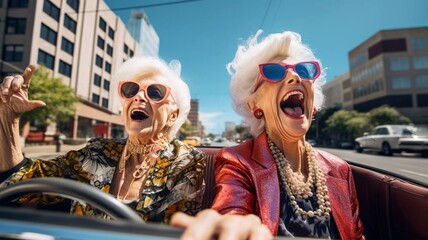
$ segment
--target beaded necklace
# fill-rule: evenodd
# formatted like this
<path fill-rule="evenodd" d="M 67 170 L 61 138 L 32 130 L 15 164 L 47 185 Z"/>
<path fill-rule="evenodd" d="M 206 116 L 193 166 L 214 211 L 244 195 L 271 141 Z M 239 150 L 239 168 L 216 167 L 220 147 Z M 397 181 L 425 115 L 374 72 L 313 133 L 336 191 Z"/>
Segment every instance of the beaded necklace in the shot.
<path fill-rule="evenodd" d="M 323 217 L 328 218 L 330 214 L 331 210 L 326 183 L 325 177 L 318 165 L 317 165 L 313 149 L 308 143 L 305 143 L 305 147 L 309 168 L 308 178 L 306 182 L 300 180 L 292 170 L 288 161 L 276 145 L 268 137 L 268 144 L 272 154 L 276 162 L 280 176 L 292 205 L 297 212 L 305 219 L 316 216 L 317 217 Z M 318 207 L 318 209 L 313 211 L 305 211 L 298 205 L 297 200 L 308 199 L 309 197 L 313 197 L 314 191 L 313 193 L 314 187 L 316 190 L 316 196 Z"/>

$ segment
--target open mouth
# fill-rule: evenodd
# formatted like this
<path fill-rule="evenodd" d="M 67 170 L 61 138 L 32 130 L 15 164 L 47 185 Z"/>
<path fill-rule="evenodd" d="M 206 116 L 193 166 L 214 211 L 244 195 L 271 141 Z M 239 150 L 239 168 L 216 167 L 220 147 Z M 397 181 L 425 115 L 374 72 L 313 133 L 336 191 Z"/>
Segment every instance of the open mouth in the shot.
<path fill-rule="evenodd" d="M 280 106 L 283 112 L 287 115 L 295 118 L 298 117 L 302 116 L 304 113 L 304 96 L 303 92 L 299 91 L 291 91 L 283 98 L 280 104 Z"/>
<path fill-rule="evenodd" d="M 130 116 L 132 120 L 141 121 L 149 117 L 147 113 L 144 110 L 140 109 L 135 109 L 131 111 L 131 115 Z"/>

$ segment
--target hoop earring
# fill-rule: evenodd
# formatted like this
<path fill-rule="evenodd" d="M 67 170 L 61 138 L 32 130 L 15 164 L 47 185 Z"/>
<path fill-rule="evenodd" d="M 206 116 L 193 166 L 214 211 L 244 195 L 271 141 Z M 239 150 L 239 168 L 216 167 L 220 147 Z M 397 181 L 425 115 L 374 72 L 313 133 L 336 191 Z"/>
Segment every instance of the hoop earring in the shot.
<path fill-rule="evenodd" d="M 263 110 L 259 109 L 256 109 L 253 113 L 254 117 L 257 119 L 261 119 L 263 116 L 264 115 Z"/>

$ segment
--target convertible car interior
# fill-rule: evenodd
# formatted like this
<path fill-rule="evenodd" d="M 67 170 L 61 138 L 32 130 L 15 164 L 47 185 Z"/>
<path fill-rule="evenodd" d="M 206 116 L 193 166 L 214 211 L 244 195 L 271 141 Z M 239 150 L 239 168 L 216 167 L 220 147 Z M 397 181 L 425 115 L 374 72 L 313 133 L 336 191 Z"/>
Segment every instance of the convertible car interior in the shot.
<path fill-rule="evenodd" d="M 428 186 L 420 182 L 416 183 L 397 175 L 379 169 L 371 168 L 364 166 L 359 166 L 354 163 L 349 162 L 352 169 L 358 197 L 360 205 L 360 213 L 365 229 L 366 238 L 377 240 L 381 239 L 385 240 L 390 239 L 428 239 L 428 229 L 425 218 L 428 214 Z M 205 172 L 207 189 L 204 200 L 204 207 L 209 207 L 214 197 L 214 186 L 215 182 L 213 169 L 214 157 L 219 148 L 211 148 L 205 147 L 201 149 L 208 155 L 207 159 Z"/>
<path fill-rule="evenodd" d="M 137 222 L 131 212 L 123 211 L 121 207 L 109 202 L 113 197 L 102 193 L 103 203 L 96 203 L 98 197 L 88 196 L 84 186 L 79 196 L 83 198 L 89 203 L 93 201 L 95 206 L 115 217 L 118 221 L 108 221 L 91 218 L 85 218 L 49 211 L 40 211 L 40 209 L 10 208 L 10 204 L 5 204 L 5 200 L 15 197 L 17 193 L 28 194 L 30 190 L 25 187 L 12 191 L 7 194 L 0 192 L 0 198 L 3 202 L 0 207 L 0 239 L 31 239 L 35 236 L 39 239 L 169 239 L 177 239 L 183 230 L 164 225 L 154 224 L 142 224 Z M 412 181 L 396 174 L 350 162 L 353 173 L 360 205 L 360 213 L 365 229 L 365 234 L 368 239 L 428 239 L 428 228 L 424 219 L 428 214 L 428 186 L 424 183 Z M 203 208 L 209 208 L 214 197 L 214 156 L 221 148 L 209 147 L 198 147 L 207 154 L 205 174 L 206 190 L 203 202 Z M 47 188 L 36 181 L 31 185 L 41 192 L 56 192 L 63 195 L 67 195 L 67 187 L 58 186 Z M 278 236 L 276 239 L 285 239 Z"/>

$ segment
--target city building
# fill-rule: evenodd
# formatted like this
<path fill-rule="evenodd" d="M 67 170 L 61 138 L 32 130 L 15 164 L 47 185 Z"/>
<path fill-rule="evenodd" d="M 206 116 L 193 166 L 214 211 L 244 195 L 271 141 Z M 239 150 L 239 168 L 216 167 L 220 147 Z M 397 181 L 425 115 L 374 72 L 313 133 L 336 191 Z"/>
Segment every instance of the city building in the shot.
<path fill-rule="evenodd" d="M 360 112 L 365 112 L 382 105 L 386 104 L 395 108 L 402 114 L 411 119 L 414 124 L 421 125 L 428 125 L 428 27 L 385 30 L 380 31 L 372 36 L 349 52 L 350 74 L 352 93 L 352 105 L 354 109 Z M 344 99 L 348 98 L 347 94 Z"/>
<path fill-rule="evenodd" d="M 88 138 L 96 135 L 120 137 L 124 134 L 121 116 L 122 103 L 116 93 L 117 83 L 112 81 L 112 74 L 121 63 L 141 50 L 139 45 L 129 33 L 121 19 L 112 12 L 104 1 L 54 0 L 9 0 L 0 2 L 0 46 L 2 46 L 0 53 L 0 72 L 2 77 L 22 71 L 28 64 L 35 64 L 44 65 L 52 71 L 53 77 L 62 77 L 64 84 L 73 88 L 75 92 L 82 100 L 78 105 L 75 115 L 68 124 L 60 125 L 61 132 L 70 138 Z"/>
<path fill-rule="evenodd" d="M 204 128 L 200 120 L 199 119 L 199 99 L 191 99 L 191 107 L 190 111 L 188 115 L 188 119 L 190 122 L 193 130 L 191 134 L 191 135 L 201 137 L 205 136 L 204 135 Z"/>
<path fill-rule="evenodd" d="M 134 38 L 139 42 L 141 51 L 138 55 L 158 57 L 159 51 L 159 38 L 157 33 L 153 26 L 151 25 L 147 16 L 143 10 L 133 10 L 131 13 L 131 17 L 127 25 L 128 30 Z"/>
<path fill-rule="evenodd" d="M 323 87 L 323 91 L 324 95 L 329 97 L 325 97 L 324 108 L 337 108 L 341 109 L 344 108 L 344 85 L 350 81 L 350 77 L 349 72 L 347 72 L 335 77 L 332 81 L 327 82 Z"/>

